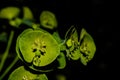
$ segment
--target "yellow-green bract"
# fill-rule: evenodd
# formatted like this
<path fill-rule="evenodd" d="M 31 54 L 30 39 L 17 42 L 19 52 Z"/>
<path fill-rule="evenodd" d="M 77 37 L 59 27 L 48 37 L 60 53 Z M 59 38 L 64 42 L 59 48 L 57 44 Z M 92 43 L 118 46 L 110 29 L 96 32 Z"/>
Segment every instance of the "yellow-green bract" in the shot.
<path fill-rule="evenodd" d="M 88 33 L 86 31 L 83 27 L 80 34 L 79 33 L 80 38 L 78 42 L 78 33 L 75 27 L 72 26 L 68 31 L 66 34 L 65 39 L 66 37 L 66 45 L 68 49 L 66 49 L 67 55 L 67 57 L 73 60 L 77 60 L 80 59 L 80 61 L 84 64 L 82 65 L 87 65 L 88 62 L 93 58 L 96 51 L 96 47 L 93 39 L 91 35 Z"/>
<path fill-rule="evenodd" d="M 71 26 L 69 30 L 67 32 L 65 36 L 66 41 L 66 45 L 68 49 L 66 49 L 67 55 L 67 57 L 73 60 L 78 60 L 80 57 L 80 53 L 78 40 L 78 36 L 76 28 L 73 26 Z"/>
<path fill-rule="evenodd" d="M 20 9 L 16 7 L 7 7 L 3 8 L 0 12 L 0 18 L 4 19 L 8 19 L 9 21 L 9 23 L 11 26 L 18 27 L 18 24 L 19 26 L 22 22 L 23 21 L 19 18 L 18 17 L 20 13 Z"/>
<path fill-rule="evenodd" d="M 81 62 L 85 65 L 87 65 L 87 61 L 88 62 L 93 58 L 96 51 L 96 47 L 94 41 L 92 37 L 89 33 L 88 34 L 84 28 L 81 30 L 80 39 L 80 49 L 81 57 L 80 55 Z"/>
<path fill-rule="evenodd" d="M 8 80 L 48 80 L 47 76 L 44 74 L 36 74 L 29 71 L 24 68 L 24 66 L 21 66 L 19 67 L 12 72 L 9 77 Z"/>
<path fill-rule="evenodd" d="M 31 9 L 26 6 L 24 6 L 23 9 L 23 19 L 32 20 L 34 19 L 34 17 L 31 10 L 29 10 Z"/>
<path fill-rule="evenodd" d="M 9 19 L 10 20 L 16 17 L 18 17 L 19 13 L 20 13 L 20 9 L 16 7 L 7 7 L 3 8 L 0 12 L 0 18 Z"/>
<path fill-rule="evenodd" d="M 28 25 L 28 23 L 25 22 L 33 21 L 33 14 L 32 14 L 32 11 L 28 7 L 25 6 L 23 6 L 23 9 L 20 10 L 20 8 L 17 7 L 11 7 L 10 5 L 9 7 L 6 7 L 0 10 L 0 17 L 1 19 L 8 19 L 9 22 L 8 23 L 12 26 L 14 27 L 19 27 L 20 24 L 24 23 L 24 24 L 27 24 Z M 23 14 L 23 17 L 21 18 L 19 17 L 20 14 Z M 21 13 L 21 10 L 23 11 L 23 13 Z M 30 24 L 30 23 L 29 24 Z"/>
<path fill-rule="evenodd" d="M 47 65 L 53 62 L 57 57 L 60 53 L 60 48 L 57 42 L 53 37 L 52 35 L 45 31 L 41 29 L 36 30 L 30 29 L 26 29 L 28 30 L 23 31 L 19 36 L 17 40 L 16 47 L 16 51 L 21 60 L 25 61 L 27 63 L 32 63 L 33 67 L 35 66 L 38 67 L 42 67 Z"/>
<path fill-rule="evenodd" d="M 48 11 L 42 11 L 42 13 L 40 15 L 40 22 L 43 27 L 48 29 L 52 29 L 51 30 L 57 27 L 57 21 L 55 16 L 52 12 Z"/>

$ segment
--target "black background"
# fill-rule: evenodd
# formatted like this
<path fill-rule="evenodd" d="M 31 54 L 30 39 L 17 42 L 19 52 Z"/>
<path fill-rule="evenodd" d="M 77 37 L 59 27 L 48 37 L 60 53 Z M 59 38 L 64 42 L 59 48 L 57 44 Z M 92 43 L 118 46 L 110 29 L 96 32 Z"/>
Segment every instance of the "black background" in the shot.
<path fill-rule="evenodd" d="M 89 33 L 90 33 L 94 40 L 96 45 L 97 50 L 93 60 L 90 61 L 87 66 L 84 66 L 80 63 L 78 61 L 74 62 L 68 62 L 67 66 L 66 68 L 62 70 L 57 72 L 57 71 L 49 73 L 48 76 L 51 79 L 49 80 L 53 80 L 54 75 L 57 73 L 62 73 L 66 75 L 68 79 L 69 80 L 102 80 L 107 79 L 113 77 L 113 75 L 115 71 L 115 64 L 116 66 L 115 59 L 116 55 L 115 51 L 113 51 L 115 45 L 114 44 L 116 41 L 116 37 L 117 32 L 115 26 L 113 28 L 114 16 L 115 16 L 114 11 L 113 3 L 109 1 L 101 0 L 70 0 L 38 0 L 14 0 L 4 0 L 0 1 L 0 8 L 2 8 L 6 6 L 16 6 L 20 7 L 25 6 L 29 6 L 32 11 L 37 22 L 39 23 L 39 16 L 42 10 L 49 10 L 53 12 L 56 16 L 58 20 L 58 24 L 59 32 L 61 35 L 63 37 L 70 26 L 73 25 L 77 26 L 79 30 L 77 31 L 80 31 L 83 26 Z"/>

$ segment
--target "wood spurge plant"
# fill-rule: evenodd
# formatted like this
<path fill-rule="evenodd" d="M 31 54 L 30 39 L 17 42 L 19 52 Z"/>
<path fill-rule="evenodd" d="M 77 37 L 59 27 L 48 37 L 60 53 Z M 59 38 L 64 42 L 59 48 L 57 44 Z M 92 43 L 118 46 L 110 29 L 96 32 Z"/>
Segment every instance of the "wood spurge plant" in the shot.
<path fill-rule="evenodd" d="M 19 66 L 18 68 L 13 70 L 13 72 L 9 75 L 8 80 L 49 80 L 46 74 L 47 73 L 48 73 L 57 69 L 64 69 L 67 65 L 65 64 L 67 64 L 66 60 L 70 61 L 72 60 L 76 61 L 79 60 L 83 65 L 87 66 L 87 63 L 92 60 L 95 54 L 96 50 L 96 46 L 94 40 L 90 34 L 89 34 L 85 28 L 82 28 L 80 32 L 77 31 L 76 27 L 73 26 L 75 25 L 71 25 L 71 26 L 68 30 L 64 36 L 64 39 L 60 37 L 60 34 L 57 29 L 58 29 L 58 23 L 55 14 L 48 10 L 42 11 L 39 17 L 39 22 L 41 23 L 36 23 L 35 19 L 32 12 L 29 7 L 25 6 L 23 6 L 22 11 L 23 17 L 19 17 L 19 14 L 21 14 L 21 9 L 17 7 L 11 6 L 13 7 L 10 6 L 3 8 L 0 11 L 0 19 L 2 20 L 6 19 L 7 20 L 9 25 L 12 27 L 8 41 L 7 47 L 1 59 L 0 66 L 0 72 L 1 72 L 3 68 L 8 55 L 9 55 L 10 48 L 12 44 L 11 44 L 14 37 L 15 32 L 16 28 L 18 31 L 19 29 L 24 30 L 17 36 L 16 40 L 16 44 L 15 48 L 16 52 L 17 55 L 13 61 L 3 73 L 1 74 L 0 79 L 1 80 L 2 80 L 15 64 L 19 59 L 24 65 Z M 0 41 L 5 41 L 6 39 L 6 35 L 2 33 L 1 35 L 0 33 Z M 24 27 L 20 25 L 25 25 L 28 27 L 26 28 L 21 28 Z M 52 64 L 52 65 L 53 66 L 48 66 Z M 53 32 L 49 32 L 49 30 L 51 31 Z M 54 62 L 57 64 L 53 64 Z"/>

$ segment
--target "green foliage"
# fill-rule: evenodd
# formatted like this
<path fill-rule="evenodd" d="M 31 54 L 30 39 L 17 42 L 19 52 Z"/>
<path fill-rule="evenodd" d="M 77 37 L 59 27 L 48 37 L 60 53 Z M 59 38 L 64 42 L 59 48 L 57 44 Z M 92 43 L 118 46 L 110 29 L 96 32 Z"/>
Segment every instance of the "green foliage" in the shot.
<path fill-rule="evenodd" d="M 92 60 L 95 54 L 96 50 L 95 42 L 94 41 L 91 35 L 83 28 L 82 29 L 80 33 L 80 35 L 75 26 L 74 25 L 69 28 L 65 35 L 64 39 L 61 38 L 59 32 L 56 30 L 58 26 L 58 23 L 55 14 L 49 11 L 42 11 L 40 15 L 40 23 L 36 23 L 32 12 L 28 7 L 24 6 L 23 7 L 23 17 L 21 18 L 19 17 L 20 11 L 21 10 L 17 7 L 7 7 L 0 10 L 0 19 L 7 19 L 10 26 L 15 27 L 17 28 L 15 29 L 20 29 L 20 25 L 25 24 L 28 28 L 24 30 L 19 34 L 15 40 L 16 40 L 16 52 L 17 56 L 13 62 L 11 63 L 9 68 L 1 75 L 0 80 L 7 74 L 18 59 L 18 58 L 24 63 L 26 63 L 24 65 L 19 67 L 13 71 L 10 75 L 8 80 L 48 80 L 47 76 L 45 74 L 47 72 L 54 71 L 52 70 L 59 69 L 64 69 L 67 65 L 65 64 L 67 64 L 66 60 L 70 61 L 72 60 L 77 61 L 75 60 L 80 60 L 80 61 L 83 65 L 87 65 L 88 62 Z M 8 44 L 4 53 L 3 58 L 2 60 L 1 58 L 0 73 L 5 63 L 5 61 L 8 55 L 11 45 L 14 35 L 15 31 L 13 30 L 11 30 L 10 39 L 8 40 Z M 0 35 L 0 41 L 5 41 L 7 40 L 7 36 L 6 32 L 2 32 Z M 58 64 L 54 64 L 56 68 L 52 67 L 47 69 L 46 67 L 47 67 L 56 61 L 57 63 Z M 32 73 L 31 70 L 32 70 L 38 73 Z M 49 32 L 49 30 L 52 31 L 54 32 Z M 27 66 L 25 69 L 24 66 Z M 45 73 L 44 74 L 40 74 L 43 73 Z M 46 27 L 46 31 L 45 29 Z"/>

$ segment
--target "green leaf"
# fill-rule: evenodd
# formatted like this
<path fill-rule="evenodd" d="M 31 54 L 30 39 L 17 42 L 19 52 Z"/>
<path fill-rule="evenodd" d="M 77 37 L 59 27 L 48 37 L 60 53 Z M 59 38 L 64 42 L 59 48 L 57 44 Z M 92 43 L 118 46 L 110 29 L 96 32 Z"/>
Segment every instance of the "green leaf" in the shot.
<path fill-rule="evenodd" d="M 59 56 L 58 55 L 57 60 L 59 64 L 58 69 L 62 69 L 65 68 L 66 64 L 66 60 L 65 56 L 63 52 L 61 52 Z"/>
<path fill-rule="evenodd" d="M 52 35 L 59 44 L 60 42 L 61 44 L 62 40 L 60 37 L 58 32 L 57 31 L 52 34 Z"/>
<path fill-rule="evenodd" d="M 55 16 L 52 12 L 48 11 L 42 11 L 42 13 L 40 15 L 40 22 L 43 27 L 48 29 L 52 29 L 51 30 L 57 27 L 57 21 Z"/>
<path fill-rule="evenodd" d="M 65 40 L 61 39 L 60 35 L 59 35 L 58 31 L 57 31 L 52 34 L 52 35 L 58 43 L 60 47 L 60 51 L 65 51 L 66 49 Z"/>
<path fill-rule="evenodd" d="M 80 55 L 81 62 L 85 65 L 87 65 L 87 61 L 88 63 L 91 59 L 92 61 L 92 57 L 93 58 L 96 51 L 96 46 L 92 37 L 89 33 L 88 34 L 84 28 L 81 30 L 80 38 L 80 42 L 79 40 L 80 44 L 80 49 L 81 57 Z"/>
<path fill-rule="evenodd" d="M 22 31 L 24 32 L 20 34 L 17 40 L 16 48 L 16 52 L 17 52 L 19 57 L 23 60 L 24 59 L 26 62 L 27 63 L 31 63 L 31 61 L 33 65 L 37 67 L 40 67 L 45 66 L 53 62 L 57 57 L 60 53 L 60 48 L 57 41 L 54 39 L 52 35 L 45 31 L 40 29 L 38 30 L 33 30 L 27 29 L 29 30 Z M 22 58 L 20 57 L 23 57 L 23 59 Z M 21 52 L 21 56 L 20 54 Z"/>
<path fill-rule="evenodd" d="M 19 67 L 12 72 L 9 77 L 8 80 L 48 80 L 47 76 L 44 74 L 36 74 L 29 71 L 24 68 L 24 66 L 21 66 Z"/>

